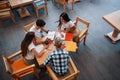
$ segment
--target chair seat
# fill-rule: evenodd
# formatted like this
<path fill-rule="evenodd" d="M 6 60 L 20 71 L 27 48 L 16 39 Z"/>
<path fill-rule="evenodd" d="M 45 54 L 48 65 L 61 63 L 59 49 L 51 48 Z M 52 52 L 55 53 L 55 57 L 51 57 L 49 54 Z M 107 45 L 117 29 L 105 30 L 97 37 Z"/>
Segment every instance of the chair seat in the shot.
<path fill-rule="evenodd" d="M 2 12 L 1 11 L 0 16 L 7 16 L 5 15 L 10 16 L 10 12 L 8 11 L 4 12 Z"/>
<path fill-rule="evenodd" d="M 41 5 L 45 4 L 45 1 L 40 1 L 42 2 L 36 2 L 35 8 L 36 7 L 37 7 Z"/>
<path fill-rule="evenodd" d="M 23 58 L 21 58 L 12 63 L 13 71 L 14 72 L 15 72 L 24 68 L 28 66 L 30 66 L 25 63 Z M 33 71 L 33 68 L 29 68 L 31 69 L 28 69 L 24 71 L 23 71 L 16 75 L 20 75 L 26 73 L 30 71 Z M 21 65 L 20 66 L 20 64 L 21 64 Z"/>
<path fill-rule="evenodd" d="M 68 73 L 63 76 L 58 77 L 59 80 L 61 80 L 65 79 L 65 78 L 73 73 L 75 73 L 75 72 L 72 67 L 73 66 L 69 65 L 69 69 Z M 71 80 L 71 79 L 70 78 L 70 80 Z"/>
<path fill-rule="evenodd" d="M 62 80 L 71 74 L 69 70 L 68 73 L 63 76 L 58 77 L 60 76 L 57 77 L 59 78 L 57 79 Z"/>

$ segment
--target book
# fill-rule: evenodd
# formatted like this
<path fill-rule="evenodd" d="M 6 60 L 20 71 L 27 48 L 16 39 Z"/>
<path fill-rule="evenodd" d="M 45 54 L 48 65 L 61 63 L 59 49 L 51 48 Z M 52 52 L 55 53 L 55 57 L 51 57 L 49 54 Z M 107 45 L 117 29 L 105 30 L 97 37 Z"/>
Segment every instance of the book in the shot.
<path fill-rule="evenodd" d="M 74 36 L 72 33 L 66 33 L 65 39 L 63 40 L 68 41 L 72 41 Z"/>

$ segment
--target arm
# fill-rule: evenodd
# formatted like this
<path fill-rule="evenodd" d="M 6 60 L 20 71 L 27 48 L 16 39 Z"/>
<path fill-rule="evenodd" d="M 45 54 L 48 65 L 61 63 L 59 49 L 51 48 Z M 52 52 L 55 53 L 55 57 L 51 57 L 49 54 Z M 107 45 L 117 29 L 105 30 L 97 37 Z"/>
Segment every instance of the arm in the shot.
<path fill-rule="evenodd" d="M 63 37 L 65 36 L 61 33 L 64 32 L 65 34 L 66 31 L 65 30 L 61 30 L 62 24 L 60 25 L 58 25 L 58 32 L 60 33 L 61 37 Z"/>
<path fill-rule="evenodd" d="M 33 52 L 35 56 L 41 57 L 45 51 L 45 48 L 44 48 L 39 52 L 38 53 L 34 47 L 32 50 L 32 52 Z"/>
<path fill-rule="evenodd" d="M 47 39 L 43 38 L 37 38 L 34 42 L 35 45 L 38 45 L 44 43 L 44 41 Z"/>
<path fill-rule="evenodd" d="M 46 45 L 40 50 L 42 51 L 38 52 L 37 51 L 34 47 L 32 50 L 35 55 L 36 56 L 41 57 L 45 52 L 48 47 L 48 45 Z"/>
<path fill-rule="evenodd" d="M 58 32 L 61 32 L 61 26 L 63 25 L 58 25 Z"/>
<path fill-rule="evenodd" d="M 76 22 L 74 21 L 75 22 L 69 21 L 68 24 L 69 22 L 68 27 L 67 29 L 66 27 L 66 32 L 70 32 L 75 30 L 77 26 L 76 27 Z"/>
<path fill-rule="evenodd" d="M 75 30 L 77 26 L 74 26 L 70 28 L 70 32 L 71 31 Z"/>
<path fill-rule="evenodd" d="M 42 28 L 43 31 L 47 33 L 48 33 L 49 30 L 48 30 L 44 28 Z"/>

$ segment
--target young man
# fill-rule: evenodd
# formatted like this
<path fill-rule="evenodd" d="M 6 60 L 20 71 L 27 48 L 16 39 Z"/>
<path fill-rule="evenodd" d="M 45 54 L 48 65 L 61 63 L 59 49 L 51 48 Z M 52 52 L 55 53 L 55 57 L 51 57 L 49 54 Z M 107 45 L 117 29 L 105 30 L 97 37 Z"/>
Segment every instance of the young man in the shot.
<path fill-rule="evenodd" d="M 65 50 L 63 50 L 64 46 L 65 46 L 63 41 L 57 38 L 55 41 L 56 50 L 55 50 L 51 53 L 50 54 L 46 60 L 45 59 L 44 65 L 46 65 L 50 64 L 53 70 L 56 74 L 56 75 L 61 76 L 65 75 L 68 71 L 69 57 L 69 53 Z"/>
<path fill-rule="evenodd" d="M 35 34 L 36 39 L 35 43 L 36 45 L 41 43 L 45 41 L 44 36 L 45 33 L 48 33 L 49 30 L 45 29 L 45 24 L 46 24 L 44 20 L 40 19 L 39 19 L 36 21 L 36 25 L 33 25 L 30 29 L 29 31 L 32 32 L 36 33 Z"/>

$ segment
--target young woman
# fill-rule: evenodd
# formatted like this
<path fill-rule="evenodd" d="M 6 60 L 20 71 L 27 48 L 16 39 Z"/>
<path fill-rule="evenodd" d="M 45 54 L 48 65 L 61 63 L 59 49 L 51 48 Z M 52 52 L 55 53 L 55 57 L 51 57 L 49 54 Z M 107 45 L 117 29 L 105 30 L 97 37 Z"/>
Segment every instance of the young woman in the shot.
<path fill-rule="evenodd" d="M 36 51 L 34 43 L 35 39 L 35 33 L 33 32 L 28 32 L 25 36 L 25 37 L 22 42 L 21 45 L 21 47 L 22 55 L 24 59 L 27 64 L 35 64 L 36 68 L 40 68 L 38 63 L 37 62 L 35 56 L 40 56 L 38 57 L 42 56 L 42 55 L 45 51 L 46 48 L 48 48 L 48 46 L 43 46 L 43 47 L 39 53 Z M 42 45 L 42 44 L 41 43 L 41 45 Z"/>
<path fill-rule="evenodd" d="M 63 31 L 71 33 L 74 35 L 73 41 L 78 42 L 78 36 L 80 32 L 80 30 L 76 25 L 75 27 L 75 22 L 72 22 L 67 13 L 63 12 L 60 16 L 59 19 L 60 17 L 58 27 L 58 31 L 61 33 Z M 62 35 L 61 34 L 61 36 L 62 36 Z"/>

